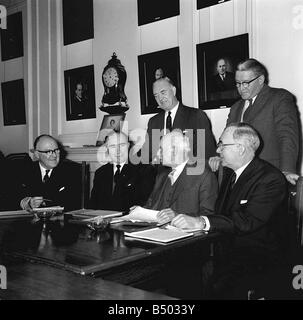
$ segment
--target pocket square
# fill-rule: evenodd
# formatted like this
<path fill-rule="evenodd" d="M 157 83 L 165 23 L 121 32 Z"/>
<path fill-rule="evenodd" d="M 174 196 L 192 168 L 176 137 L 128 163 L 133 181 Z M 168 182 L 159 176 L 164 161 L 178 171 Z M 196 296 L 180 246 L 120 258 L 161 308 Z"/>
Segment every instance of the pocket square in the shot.
<path fill-rule="evenodd" d="M 240 200 L 240 204 L 245 204 L 249 201 L 246 200 Z"/>

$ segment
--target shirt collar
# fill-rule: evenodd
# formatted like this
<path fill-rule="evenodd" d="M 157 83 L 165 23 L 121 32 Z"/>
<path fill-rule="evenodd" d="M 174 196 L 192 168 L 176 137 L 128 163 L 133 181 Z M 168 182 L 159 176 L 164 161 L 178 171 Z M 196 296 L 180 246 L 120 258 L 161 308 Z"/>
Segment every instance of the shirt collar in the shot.
<path fill-rule="evenodd" d="M 177 166 L 178 167 L 173 168 L 174 172 L 173 177 L 174 182 L 176 181 L 184 169 L 185 165 L 187 164 L 188 160 L 185 161 Z"/>
<path fill-rule="evenodd" d="M 119 163 L 120 167 L 120 171 L 121 173 L 122 169 L 126 162 L 121 162 L 123 163 Z M 116 172 L 118 163 L 113 163 L 114 173 Z"/>
<path fill-rule="evenodd" d="M 49 170 L 49 173 L 48 174 L 50 178 L 53 169 L 48 169 L 44 168 L 40 163 L 39 161 L 39 164 L 42 180 L 45 175 L 47 169 L 48 170 Z"/>
<path fill-rule="evenodd" d="M 168 116 L 168 112 L 171 112 L 172 124 L 174 121 L 174 119 L 176 115 L 179 105 L 179 101 L 176 106 L 174 106 L 171 110 L 165 111 L 165 127 L 166 125 L 166 117 Z"/>
<path fill-rule="evenodd" d="M 235 170 L 236 175 L 236 179 L 235 182 L 237 181 L 240 176 L 246 168 L 250 163 L 252 160 L 250 161 L 241 167 L 239 169 Z"/>

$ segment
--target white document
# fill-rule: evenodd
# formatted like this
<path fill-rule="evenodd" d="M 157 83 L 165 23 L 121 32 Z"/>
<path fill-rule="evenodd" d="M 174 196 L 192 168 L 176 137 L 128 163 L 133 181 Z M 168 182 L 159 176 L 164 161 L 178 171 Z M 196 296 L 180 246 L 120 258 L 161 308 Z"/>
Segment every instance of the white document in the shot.
<path fill-rule="evenodd" d="M 153 228 L 154 229 L 142 230 L 144 231 L 130 232 L 125 232 L 124 235 L 127 236 L 134 238 L 143 239 L 159 242 L 166 243 L 185 238 L 193 236 L 193 233 L 183 232 L 185 231 L 175 229 Z"/>
<path fill-rule="evenodd" d="M 139 221 L 150 222 L 158 222 L 157 215 L 159 211 L 156 210 L 146 209 L 140 206 L 137 206 L 136 208 L 132 210 L 130 214 L 127 215 L 122 217 L 123 220 Z"/>

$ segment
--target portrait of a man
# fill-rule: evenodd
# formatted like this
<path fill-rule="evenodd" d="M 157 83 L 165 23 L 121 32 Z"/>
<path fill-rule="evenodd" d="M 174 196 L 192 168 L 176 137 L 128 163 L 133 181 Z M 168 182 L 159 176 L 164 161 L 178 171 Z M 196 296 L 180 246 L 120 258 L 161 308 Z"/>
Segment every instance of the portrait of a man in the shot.
<path fill-rule="evenodd" d="M 65 71 L 64 73 L 65 79 L 66 108 L 67 121 L 72 120 L 90 119 L 96 117 L 95 95 L 94 76 L 94 71 L 93 66 L 86 66 L 88 67 L 83 67 Z"/>

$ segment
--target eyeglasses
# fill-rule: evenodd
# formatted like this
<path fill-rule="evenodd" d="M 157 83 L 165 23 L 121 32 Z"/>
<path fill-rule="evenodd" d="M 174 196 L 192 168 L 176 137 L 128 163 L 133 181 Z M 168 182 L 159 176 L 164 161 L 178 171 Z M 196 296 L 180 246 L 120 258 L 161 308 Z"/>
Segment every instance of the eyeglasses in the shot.
<path fill-rule="evenodd" d="M 248 88 L 251 82 L 252 82 L 258 78 L 260 77 L 260 75 L 251 80 L 250 81 L 236 82 L 236 87 L 239 88 L 242 86 L 244 87 L 242 88 Z"/>
<path fill-rule="evenodd" d="M 41 153 L 47 155 L 45 156 L 49 157 L 54 154 L 56 155 L 60 153 L 60 149 L 58 148 L 52 150 L 50 150 L 52 149 L 43 151 L 41 150 L 35 150 Z"/>
<path fill-rule="evenodd" d="M 127 143 L 119 143 L 121 144 L 113 145 L 109 145 L 108 148 L 113 150 L 119 148 L 117 147 L 121 148 L 125 147 L 129 144 Z"/>
<path fill-rule="evenodd" d="M 219 141 L 216 146 L 217 146 L 218 149 L 221 149 L 227 146 L 238 145 L 240 144 L 236 143 L 225 144 L 221 142 L 223 141 Z"/>

